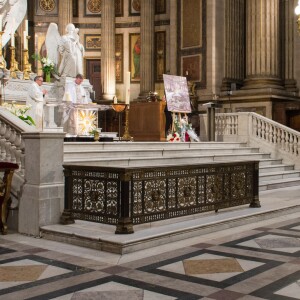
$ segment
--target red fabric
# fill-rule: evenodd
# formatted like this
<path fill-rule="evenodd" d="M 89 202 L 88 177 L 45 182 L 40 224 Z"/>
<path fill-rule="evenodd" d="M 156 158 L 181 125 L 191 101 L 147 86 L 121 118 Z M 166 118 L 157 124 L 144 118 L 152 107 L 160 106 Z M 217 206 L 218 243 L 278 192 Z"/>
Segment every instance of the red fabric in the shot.
<path fill-rule="evenodd" d="M 0 162 L 0 170 L 3 169 L 18 169 L 19 167 L 17 164 L 8 162 Z"/>

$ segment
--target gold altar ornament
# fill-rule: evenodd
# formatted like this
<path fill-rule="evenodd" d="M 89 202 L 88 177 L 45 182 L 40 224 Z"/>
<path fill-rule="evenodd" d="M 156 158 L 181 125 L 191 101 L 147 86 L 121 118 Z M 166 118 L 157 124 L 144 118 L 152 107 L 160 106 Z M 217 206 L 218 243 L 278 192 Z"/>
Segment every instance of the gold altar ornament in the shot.
<path fill-rule="evenodd" d="M 78 126 L 78 135 L 89 135 L 90 133 L 91 132 L 97 129 L 96 123 L 97 119 L 97 112 L 89 110 L 81 109 L 78 112 L 77 122 Z"/>

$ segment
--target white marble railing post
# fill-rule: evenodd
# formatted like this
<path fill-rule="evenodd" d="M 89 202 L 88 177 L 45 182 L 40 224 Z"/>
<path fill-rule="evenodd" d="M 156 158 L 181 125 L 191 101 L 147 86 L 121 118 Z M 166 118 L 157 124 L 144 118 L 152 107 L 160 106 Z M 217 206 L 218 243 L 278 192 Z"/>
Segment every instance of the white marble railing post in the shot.
<path fill-rule="evenodd" d="M 102 94 L 103 99 L 108 100 L 112 100 L 115 95 L 116 91 L 115 74 L 115 0 L 102 0 L 101 13 L 101 43 L 104 47 L 101 47 L 101 68 L 103 95 Z"/>
<path fill-rule="evenodd" d="M 23 133 L 22 136 L 25 142 L 26 155 L 25 166 L 25 182 L 22 193 L 22 200 L 19 205 L 19 227 L 18 231 L 21 233 L 38 236 L 40 227 L 44 225 L 55 224 L 59 223 L 60 218 L 64 205 L 64 193 L 63 158 L 63 153 L 64 133 L 53 133 L 37 132 L 35 133 Z"/>

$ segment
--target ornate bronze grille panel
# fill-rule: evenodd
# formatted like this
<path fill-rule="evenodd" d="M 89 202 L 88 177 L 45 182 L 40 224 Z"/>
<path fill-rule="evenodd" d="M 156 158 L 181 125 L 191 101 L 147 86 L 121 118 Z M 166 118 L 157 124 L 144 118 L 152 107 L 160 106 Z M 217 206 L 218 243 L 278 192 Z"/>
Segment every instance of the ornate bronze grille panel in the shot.
<path fill-rule="evenodd" d="M 117 225 L 116 233 L 133 233 L 132 225 L 150 222 L 209 211 L 229 207 L 248 204 L 252 207 L 260 207 L 258 196 L 258 162 L 249 162 L 220 163 L 178 166 L 126 168 L 117 168 L 65 165 L 65 217 L 68 213 L 69 219 L 80 219 L 90 221 Z"/>

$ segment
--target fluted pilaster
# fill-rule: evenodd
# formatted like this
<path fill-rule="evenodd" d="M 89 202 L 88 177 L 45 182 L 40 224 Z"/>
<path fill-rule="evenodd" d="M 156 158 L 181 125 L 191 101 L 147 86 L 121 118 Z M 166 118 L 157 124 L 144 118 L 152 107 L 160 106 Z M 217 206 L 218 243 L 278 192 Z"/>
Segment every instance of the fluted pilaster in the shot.
<path fill-rule="evenodd" d="M 284 86 L 287 91 L 295 92 L 297 91 L 296 82 L 294 78 L 294 63 L 295 65 L 294 56 L 294 41 L 295 15 L 294 10 L 296 5 L 294 1 L 284 0 L 282 4 L 284 13 L 284 36 L 283 41 L 284 55 L 283 70 Z"/>
<path fill-rule="evenodd" d="M 141 78 L 140 85 L 140 94 L 139 98 L 145 98 L 149 91 L 154 91 L 155 86 L 154 83 L 154 34 L 155 30 L 154 26 L 155 8 L 155 1 L 151 0 L 142 0 L 141 3 L 141 48 L 140 71 Z"/>
<path fill-rule="evenodd" d="M 244 65 L 245 57 L 244 35 L 245 29 L 245 18 L 244 14 L 245 8 L 245 0 L 225 0 L 225 67 L 224 78 L 222 84 L 222 91 L 231 90 L 231 83 L 236 83 L 239 87 L 242 83 L 244 78 L 245 68 L 245 63 Z"/>
<path fill-rule="evenodd" d="M 280 47 L 279 24 L 279 18 L 280 14 L 279 7 L 279 0 L 247 0 L 246 4 L 246 78 L 244 88 L 248 89 L 259 88 L 282 88 L 282 81 L 280 78 Z"/>
<path fill-rule="evenodd" d="M 73 15 L 72 4 L 72 0 L 62 0 L 64 1 L 59 1 L 59 8 L 58 25 L 61 35 L 65 34 L 65 31 L 67 24 L 72 23 Z"/>
<path fill-rule="evenodd" d="M 101 47 L 101 68 L 103 95 L 103 99 L 112 100 L 115 95 L 116 91 L 115 74 L 115 0 L 102 0 L 101 21 L 101 43 L 104 47 Z"/>

